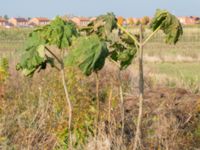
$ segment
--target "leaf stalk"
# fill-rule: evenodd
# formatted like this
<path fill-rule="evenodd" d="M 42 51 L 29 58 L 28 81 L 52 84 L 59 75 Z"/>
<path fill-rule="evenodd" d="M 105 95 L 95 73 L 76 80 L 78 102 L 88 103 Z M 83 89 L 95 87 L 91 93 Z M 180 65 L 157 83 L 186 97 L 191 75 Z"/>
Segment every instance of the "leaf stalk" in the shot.
<path fill-rule="evenodd" d="M 130 33 L 123 27 L 119 24 L 117 24 L 119 28 L 120 29 L 125 33 L 135 42 L 137 46 L 140 46 L 140 44 L 135 36 Z"/>
<path fill-rule="evenodd" d="M 50 50 L 46 45 L 45 48 L 57 61 L 61 64 L 64 63 Z"/>
<path fill-rule="evenodd" d="M 146 38 L 142 44 L 143 47 L 156 33 L 160 30 L 161 26 L 160 26 Z"/>

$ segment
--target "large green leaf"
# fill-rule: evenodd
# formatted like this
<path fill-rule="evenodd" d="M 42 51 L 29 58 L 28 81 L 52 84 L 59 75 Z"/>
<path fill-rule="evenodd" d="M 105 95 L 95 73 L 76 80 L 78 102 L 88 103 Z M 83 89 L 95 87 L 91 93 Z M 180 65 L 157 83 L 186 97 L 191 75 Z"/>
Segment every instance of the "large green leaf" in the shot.
<path fill-rule="evenodd" d="M 106 57 L 108 56 L 108 50 L 105 42 L 102 42 L 97 35 L 91 35 L 89 36 L 84 36 L 77 39 L 72 46 L 68 55 L 66 58 L 65 63 L 68 66 L 77 66 L 82 70 L 85 75 L 89 76 L 92 72 L 100 70 L 104 65 Z"/>
<path fill-rule="evenodd" d="M 54 66 L 54 57 L 52 56 L 47 56 L 45 47 L 51 45 L 57 46 L 60 49 L 67 48 L 72 45 L 73 38 L 77 36 L 78 34 L 76 28 L 74 24 L 70 22 L 66 22 L 60 18 L 58 16 L 56 19 L 49 24 L 45 26 L 39 28 L 35 30 L 31 33 L 30 34 L 26 42 L 25 46 L 20 62 L 16 65 L 17 70 L 22 70 L 23 74 L 27 76 L 32 76 L 36 70 L 38 70 L 45 69 L 47 64 L 50 64 L 53 68 Z"/>
<path fill-rule="evenodd" d="M 35 49 L 39 48 L 40 46 L 36 47 L 32 47 L 26 51 L 28 51 L 28 52 L 23 54 L 21 58 L 20 64 L 19 62 L 17 65 L 17 70 L 22 70 L 23 74 L 26 76 L 28 76 L 33 75 L 33 74 L 37 69 L 42 67 L 45 64 L 46 60 L 44 57 L 40 57 L 39 53 Z"/>
<path fill-rule="evenodd" d="M 70 46 L 74 37 L 76 37 L 78 34 L 75 24 L 72 22 L 67 22 L 60 18 L 61 17 L 56 17 L 56 19 L 54 20 L 49 24 L 34 31 L 34 32 L 38 32 L 40 34 L 41 38 L 45 40 L 45 43 L 51 45 L 55 45 L 60 49 L 66 48 Z"/>
<path fill-rule="evenodd" d="M 90 35 L 94 33 L 98 35 L 100 37 L 105 40 L 109 40 L 108 39 L 109 34 L 113 31 L 113 29 L 117 28 L 117 20 L 114 14 L 112 13 L 107 13 L 106 15 L 102 15 L 96 18 L 95 20 L 88 24 L 88 27 L 90 28 L 86 28 L 87 33 Z"/>
<path fill-rule="evenodd" d="M 120 69 L 125 69 L 131 64 L 133 59 L 136 55 L 137 50 L 136 49 L 136 48 L 132 46 L 133 47 L 130 47 L 125 44 L 121 42 L 117 42 L 112 45 L 111 46 L 111 47 L 113 50 L 110 55 L 111 59 L 113 59 L 115 61 L 120 63 Z"/>
<path fill-rule="evenodd" d="M 46 59 L 43 54 L 43 57 L 41 57 L 41 52 L 44 51 L 44 40 L 40 39 L 39 34 L 35 32 L 34 32 L 29 35 L 28 40 L 27 39 L 25 46 L 26 44 L 25 50 L 21 53 L 23 53 L 21 57 L 20 62 L 16 65 L 17 70 L 22 70 L 23 74 L 27 76 L 29 76 L 31 75 L 39 68 L 45 63 Z"/>
<path fill-rule="evenodd" d="M 117 35 L 115 34 L 109 43 L 109 47 L 111 51 L 110 54 L 111 59 L 119 63 L 120 65 L 120 69 L 126 69 L 132 62 L 133 58 L 135 58 L 137 50 L 136 47 L 135 43 L 129 36 L 124 33 L 119 32 Z"/>
<path fill-rule="evenodd" d="M 158 9 L 154 17 L 151 22 L 150 27 L 154 32 L 158 27 L 166 34 L 166 38 L 165 39 L 166 43 L 172 44 L 170 43 L 176 44 L 176 43 L 179 39 L 179 37 L 183 34 L 183 30 L 181 24 L 177 18 L 173 15 L 168 12 L 169 11 L 164 10 L 160 10 Z"/>

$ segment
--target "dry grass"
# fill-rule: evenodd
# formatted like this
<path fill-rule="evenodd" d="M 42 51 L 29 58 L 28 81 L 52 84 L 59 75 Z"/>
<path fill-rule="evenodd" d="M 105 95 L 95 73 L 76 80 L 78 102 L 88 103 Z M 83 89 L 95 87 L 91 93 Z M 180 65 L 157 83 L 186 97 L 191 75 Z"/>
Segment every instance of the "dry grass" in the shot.
<path fill-rule="evenodd" d="M 4 85 L 0 86 L 0 93 L 2 96 L 0 99 L 0 149 L 15 150 L 27 149 L 34 150 L 42 150 L 46 149 L 51 150 L 60 150 L 67 149 L 68 141 L 67 121 L 68 119 L 67 114 L 68 110 L 66 102 L 64 99 L 64 92 L 62 88 L 59 74 L 52 70 L 47 70 L 36 75 L 32 78 L 25 78 L 18 72 L 16 72 L 15 67 L 17 60 L 15 53 L 3 53 L 11 59 L 9 72 L 10 76 Z M 171 74 L 167 66 L 163 67 L 161 63 L 149 63 L 150 60 L 154 62 L 173 61 L 175 56 L 179 56 L 176 60 L 189 62 L 197 59 L 196 54 L 200 51 L 196 50 L 199 46 L 197 43 L 193 45 L 191 55 L 187 55 L 184 50 L 180 52 L 181 49 L 190 49 L 189 45 L 183 42 L 178 46 L 161 47 L 161 44 L 154 45 L 152 40 L 152 45 L 147 45 L 147 52 L 145 58 L 146 62 L 145 75 L 145 94 L 144 109 L 142 125 L 142 137 L 140 145 L 140 150 L 165 150 L 200 149 L 200 94 L 193 94 L 190 90 L 195 85 L 186 84 Z M 122 134 L 122 127 L 123 121 L 121 115 L 119 89 L 118 70 L 112 63 L 108 63 L 100 73 L 100 120 L 98 127 L 98 136 L 94 138 L 95 132 L 96 102 L 95 91 L 95 78 L 93 75 L 87 78 L 81 74 L 79 70 L 68 68 L 66 71 L 66 78 L 69 91 L 73 106 L 73 119 L 72 123 L 73 131 L 73 141 L 74 149 L 81 150 L 127 150 L 132 149 L 134 139 L 136 119 L 138 112 L 138 99 L 137 95 L 138 91 L 138 69 L 135 64 L 122 72 L 122 84 L 125 102 L 124 105 L 125 110 L 124 131 Z M 178 49 L 177 54 L 173 50 L 166 52 L 158 50 L 163 49 Z M 193 40 L 198 40 L 196 33 Z M 193 73 L 189 72 L 189 76 L 193 77 Z M 193 66 L 198 68 L 198 64 Z"/>
<path fill-rule="evenodd" d="M 47 71 L 37 75 L 32 79 L 26 79 L 13 70 L 15 76 L 11 76 L 7 84 L 5 97 L 1 102 L 0 145 L 2 149 L 65 149 L 67 145 L 67 108 L 64 99 L 63 91 L 57 74 L 51 71 Z M 100 72 L 100 87 L 101 113 L 98 136 L 97 138 L 93 137 L 96 107 L 95 94 L 95 77 L 85 78 L 79 71 L 73 70 L 67 70 L 68 85 L 73 105 L 73 141 L 75 149 L 84 149 L 89 150 L 96 149 L 103 150 L 112 149 L 119 150 L 121 149 L 126 150 L 132 149 L 136 119 L 138 109 L 137 87 L 137 80 L 135 72 L 126 71 L 122 72 L 122 77 L 125 100 L 125 118 L 124 122 L 125 126 L 123 136 L 121 133 L 122 118 L 121 118 L 117 70 L 111 63 Z M 163 88 L 155 88 L 146 86 L 145 93 L 145 102 L 142 126 L 142 134 L 141 149 L 149 150 L 154 149 L 170 149 L 177 150 L 185 148 L 189 149 L 194 148 L 199 148 L 198 131 L 198 111 L 196 104 L 200 98 L 200 96 L 191 94 L 184 90 Z M 111 101 L 111 115 L 109 118 L 109 98 Z M 113 91 L 110 98 L 110 90 Z"/>

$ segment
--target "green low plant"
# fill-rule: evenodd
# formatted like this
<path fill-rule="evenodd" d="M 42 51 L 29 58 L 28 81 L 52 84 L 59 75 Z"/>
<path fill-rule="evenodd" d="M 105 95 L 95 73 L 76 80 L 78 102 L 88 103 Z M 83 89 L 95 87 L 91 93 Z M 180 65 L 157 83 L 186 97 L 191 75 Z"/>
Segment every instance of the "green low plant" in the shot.
<path fill-rule="evenodd" d="M 1 58 L 0 59 L 0 83 L 5 81 L 9 75 L 8 71 L 9 67 L 8 59 L 3 57 Z"/>

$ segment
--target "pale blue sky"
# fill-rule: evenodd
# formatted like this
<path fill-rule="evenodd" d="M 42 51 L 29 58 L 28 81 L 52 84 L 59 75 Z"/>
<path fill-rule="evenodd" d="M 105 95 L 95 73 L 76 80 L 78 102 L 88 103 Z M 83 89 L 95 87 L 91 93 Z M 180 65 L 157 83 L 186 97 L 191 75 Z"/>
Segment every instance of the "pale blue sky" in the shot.
<path fill-rule="evenodd" d="M 144 15 L 152 16 L 157 8 L 166 9 L 178 16 L 188 16 L 193 15 L 200 16 L 200 0 L 0 0 L 0 17 L 7 13 L 9 17 L 19 17 L 17 16 L 26 17 L 43 16 L 51 18 L 57 15 L 73 14 L 79 16 L 96 16 L 100 14 L 103 14 L 107 12 L 113 12 L 117 15 L 121 15 L 125 17 L 131 17 L 129 16 L 137 17 L 146 16 Z"/>

